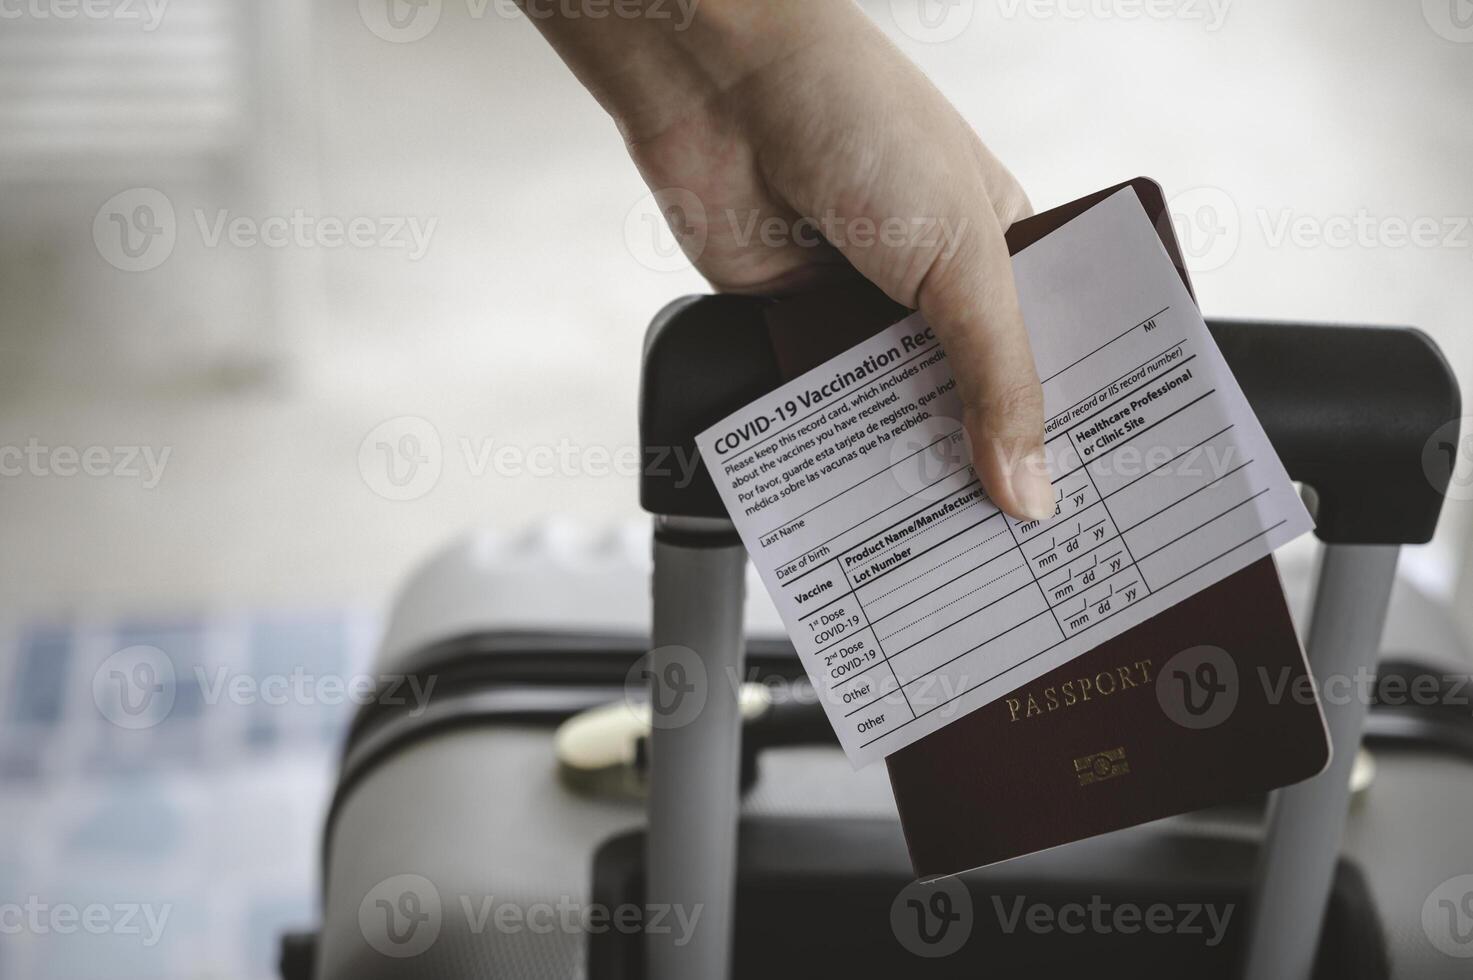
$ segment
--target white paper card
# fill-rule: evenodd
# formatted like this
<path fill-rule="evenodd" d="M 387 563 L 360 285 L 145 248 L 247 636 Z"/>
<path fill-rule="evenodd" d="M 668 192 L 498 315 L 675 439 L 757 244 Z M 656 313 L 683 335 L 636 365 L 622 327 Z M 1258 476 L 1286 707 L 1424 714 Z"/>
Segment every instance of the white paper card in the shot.
<path fill-rule="evenodd" d="M 945 354 L 918 313 L 786 385 L 698 436 L 698 447 L 852 763 L 865 766 L 1017 688 L 1248 565 L 1313 527 L 1310 518 L 1133 191 L 1125 188 L 1014 257 L 1015 278 L 1045 394 L 1047 451 L 1058 505 L 1051 521 L 1021 522 L 1003 515 L 982 492 L 967 456 L 961 426 L 962 410 Z"/>

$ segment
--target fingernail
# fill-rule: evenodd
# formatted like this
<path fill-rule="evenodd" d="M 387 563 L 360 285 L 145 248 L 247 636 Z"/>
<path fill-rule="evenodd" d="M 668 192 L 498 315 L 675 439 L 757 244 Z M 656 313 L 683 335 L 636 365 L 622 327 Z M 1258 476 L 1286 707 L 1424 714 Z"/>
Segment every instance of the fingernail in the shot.
<path fill-rule="evenodd" d="M 1013 497 L 1028 518 L 1036 520 L 1046 520 L 1054 515 L 1056 500 L 1053 486 L 1050 479 L 1046 460 L 1042 452 L 1035 450 L 1010 472 L 1009 481 Z"/>

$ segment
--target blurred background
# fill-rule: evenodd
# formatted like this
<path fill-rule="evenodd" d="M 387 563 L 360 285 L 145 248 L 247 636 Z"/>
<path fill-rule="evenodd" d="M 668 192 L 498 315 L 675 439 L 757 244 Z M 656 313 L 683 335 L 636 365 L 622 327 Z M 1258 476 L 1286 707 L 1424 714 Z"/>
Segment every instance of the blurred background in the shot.
<path fill-rule="evenodd" d="M 95 708 L 98 667 L 119 650 L 150 645 L 214 678 L 339 677 L 364 670 L 394 584 L 444 542 L 473 526 L 530 549 L 580 534 L 622 548 L 637 538 L 635 391 L 642 329 L 667 300 L 704 289 L 667 234 L 612 125 L 507 0 L 0 0 L 0 827 L 0 904 L 140 906 L 141 934 L 0 928 L 0 976 L 271 977 L 278 930 L 314 921 L 317 838 L 339 737 L 353 705 L 320 696 L 228 703 L 183 685 L 168 722 L 134 738 Z M 1420 326 L 1440 343 L 1466 388 L 1473 380 L 1473 180 L 1473 9 L 1463 0 L 869 0 L 865 9 L 941 86 L 1044 209 L 1138 174 L 1166 187 L 1203 307 L 1209 314 Z M 1451 500 L 1436 542 L 1404 553 L 1402 572 L 1455 609 L 1473 609 L 1469 505 Z M 168 909 L 163 941 L 149 943 L 145 912 Z M 1453 490 L 1473 498 L 1464 458 Z"/>

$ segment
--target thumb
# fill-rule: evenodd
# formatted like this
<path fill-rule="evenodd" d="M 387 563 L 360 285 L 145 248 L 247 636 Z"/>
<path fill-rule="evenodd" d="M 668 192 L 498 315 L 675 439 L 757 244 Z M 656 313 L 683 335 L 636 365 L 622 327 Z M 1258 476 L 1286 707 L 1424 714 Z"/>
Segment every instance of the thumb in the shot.
<path fill-rule="evenodd" d="M 949 230 L 944 245 L 913 243 L 864 248 L 849 242 L 835 242 L 841 252 L 858 270 L 898 302 L 919 308 L 945 348 L 962 399 L 973 464 L 984 487 L 997 506 L 1017 518 L 1046 519 L 1054 514 L 1055 497 L 1043 450 L 1043 395 L 1019 304 L 1001 221 L 984 188 L 973 181 L 929 181 L 949 190 L 939 209 Z M 1018 192 L 1019 201 L 1008 213 L 1027 212 L 1026 199 Z"/>
<path fill-rule="evenodd" d="M 1014 284 L 1012 267 L 1001 225 L 985 197 L 964 211 L 965 226 L 959 242 L 951 250 L 937 255 L 919 288 L 918 307 L 943 343 L 965 407 L 964 421 L 976 470 L 985 489 L 1000 508 L 1019 518 L 1046 519 L 1055 513 L 1055 495 L 1044 454 L 1043 395 Z"/>

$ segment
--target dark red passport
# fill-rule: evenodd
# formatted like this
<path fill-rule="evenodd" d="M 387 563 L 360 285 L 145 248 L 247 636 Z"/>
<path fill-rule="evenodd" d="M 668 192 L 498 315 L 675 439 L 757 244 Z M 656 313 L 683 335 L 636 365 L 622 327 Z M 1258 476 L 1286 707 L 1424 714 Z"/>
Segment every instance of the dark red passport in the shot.
<path fill-rule="evenodd" d="M 1317 701 L 1305 696 L 1307 668 L 1272 558 L 1265 558 L 1031 683 L 888 757 L 887 765 L 915 871 L 921 878 L 947 875 L 1171 815 L 1244 798 L 1315 775 L 1329 762 L 1329 739 Z M 768 312 L 769 332 L 784 375 L 793 378 L 908 314 L 863 284 L 850 284 L 774 303 Z M 1140 177 L 1014 224 L 1006 237 L 1013 253 L 1038 240 L 1127 185 L 1134 188 L 1190 292 L 1191 286 L 1160 187 Z"/>
<path fill-rule="evenodd" d="M 1330 747 L 1322 713 L 1305 680 L 1308 670 L 1272 558 L 1265 558 L 1019 689 L 889 756 L 887 764 L 914 870 L 920 878 L 948 875 L 1167 816 L 1238 800 L 1316 775 L 1329 763 Z M 1016 224 L 1007 236 L 1013 252 L 1038 240 L 1119 189 L 1115 187 Z M 1160 187 L 1138 178 L 1133 185 L 1185 282 L 1191 289 Z"/>

